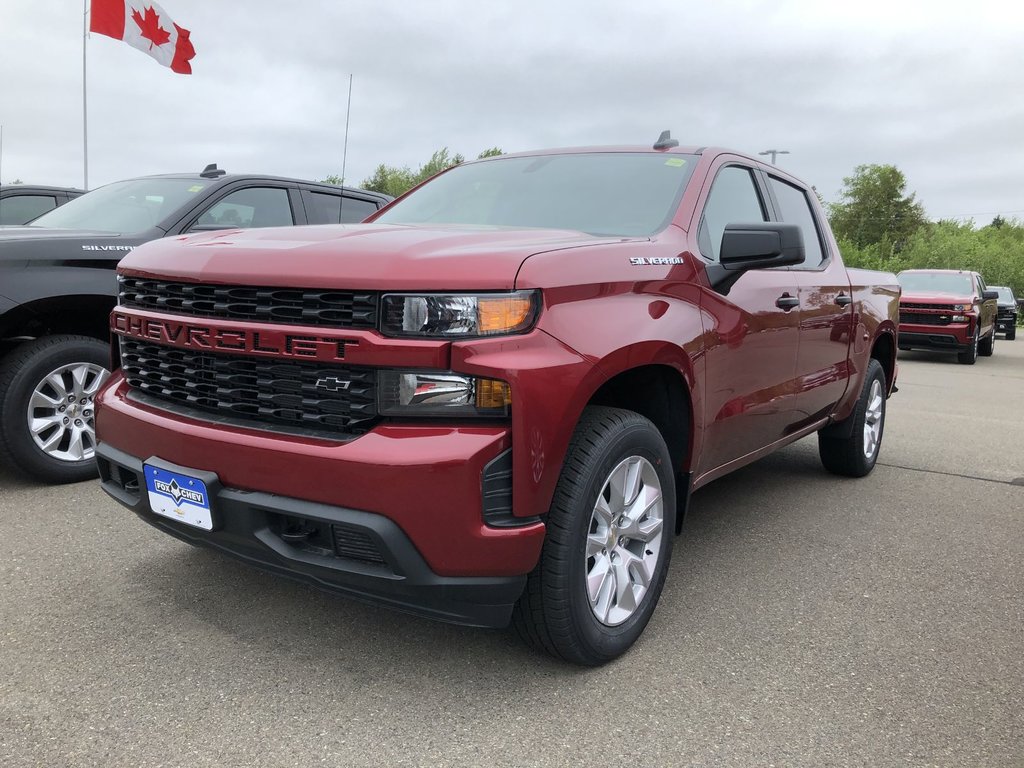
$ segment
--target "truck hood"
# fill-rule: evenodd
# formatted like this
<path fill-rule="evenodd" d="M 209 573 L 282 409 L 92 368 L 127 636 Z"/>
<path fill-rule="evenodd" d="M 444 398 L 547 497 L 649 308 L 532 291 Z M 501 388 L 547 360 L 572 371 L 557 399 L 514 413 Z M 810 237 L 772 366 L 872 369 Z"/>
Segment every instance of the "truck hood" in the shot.
<path fill-rule="evenodd" d="M 900 299 L 901 303 L 907 302 L 912 303 L 955 304 L 974 304 L 974 296 L 951 293 L 945 293 L 937 291 L 933 291 L 928 293 L 911 293 L 903 292 Z"/>
<path fill-rule="evenodd" d="M 512 288 L 521 263 L 531 255 L 556 250 L 623 242 L 622 237 L 595 237 L 577 231 L 428 225 L 357 224 L 224 231 L 157 240 L 136 249 L 122 261 L 118 270 L 127 274 L 202 282 L 295 287 L 370 290 L 475 290 Z"/>

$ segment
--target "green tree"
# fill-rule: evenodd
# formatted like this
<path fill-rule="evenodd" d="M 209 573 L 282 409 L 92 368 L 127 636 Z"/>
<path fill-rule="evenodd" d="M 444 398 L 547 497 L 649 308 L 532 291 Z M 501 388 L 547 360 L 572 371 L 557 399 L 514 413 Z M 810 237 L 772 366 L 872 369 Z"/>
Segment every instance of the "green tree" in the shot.
<path fill-rule="evenodd" d="M 907 180 L 895 165 L 857 165 L 852 176 L 844 178 L 839 202 L 829 204 L 829 220 L 837 239 L 846 241 L 859 248 L 878 246 L 881 256 L 892 256 L 901 252 L 913 234 L 926 225 L 923 206 L 915 200 L 914 193 L 906 194 Z"/>
<path fill-rule="evenodd" d="M 465 158 L 461 153 L 451 154 L 446 146 L 433 153 L 429 159 L 414 171 L 409 166 L 393 166 L 382 163 L 378 165 L 373 174 L 362 182 L 361 186 L 368 190 L 379 192 L 397 197 L 427 179 L 451 167 L 465 162 Z M 499 147 L 493 147 L 483 151 L 478 155 L 478 159 L 505 154 Z M 327 183 L 338 185 L 342 184 L 342 179 L 336 175 L 331 175 L 322 180 Z"/>

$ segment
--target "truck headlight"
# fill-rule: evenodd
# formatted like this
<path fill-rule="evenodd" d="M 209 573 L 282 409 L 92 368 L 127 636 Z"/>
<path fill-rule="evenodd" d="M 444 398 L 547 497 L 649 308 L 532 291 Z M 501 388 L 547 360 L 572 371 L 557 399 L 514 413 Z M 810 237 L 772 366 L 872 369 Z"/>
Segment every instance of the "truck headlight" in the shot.
<path fill-rule="evenodd" d="M 383 416 L 438 417 L 462 416 L 500 418 L 510 415 L 511 397 L 509 385 L 503 381 L 444 372 L 428 371 L 402 371 L 386 370 L 379 373 L 378 388 L 378 411 Z"/>
<path fill-rule="evenodd" d="M 970 305 L 957 304 L 953 305 L 953 310 L 957 312 L 962 312 L 970 307 Z"/>
<path fill-rule="evenodd" d="M 516 291 L 507 293 L 455 294 L 389 294 L 382 297 L 382 316 L 380 330 L 384 335 L 398 337 L 441 338 L 463 338 L 521 333 L 530 329 L 536 320 L 539 304 L 537 291 Z"/>

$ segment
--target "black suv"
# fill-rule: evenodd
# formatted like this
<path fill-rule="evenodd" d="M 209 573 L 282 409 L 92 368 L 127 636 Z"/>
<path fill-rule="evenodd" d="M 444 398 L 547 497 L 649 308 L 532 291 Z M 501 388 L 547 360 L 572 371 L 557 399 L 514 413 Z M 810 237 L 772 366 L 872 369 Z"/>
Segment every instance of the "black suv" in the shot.
<path fill-rule="evenodd" d="M 991 289 L 999 293 L 996 326 L 996 332 L 1005 334 L 1006 340 L 1014 340 L 1018 315 L 1018 301 L 1009 287 L 997 286 L 990 286 Z"/>
<path fill-rule="evenodd" d="M 95 475 L 93 398 L 109 373 L 108 317 L 116 302 L 117 285 L 114 270 L 119 260 L 134 247 L 154 239 L 203 231 L 258 227 L 359 222 L 388 203 L 391 197 L 363 190 L 270 176 L 232 175 L 209 165 L 202 173 L 144 177 L 113 183 L 85 194 L 35 219 L 30 226 L 0 228 L 0 466 L 10 465 L 51 483 L 84 480 Z M 229 303 L 230 295 L 216 297 Z"/>
<path fill-rule="evenodd" d="M 0 186 L 0 225 L 22 225 L 83 194 L 82 190 L 70 188 L 14 184 Z"/>

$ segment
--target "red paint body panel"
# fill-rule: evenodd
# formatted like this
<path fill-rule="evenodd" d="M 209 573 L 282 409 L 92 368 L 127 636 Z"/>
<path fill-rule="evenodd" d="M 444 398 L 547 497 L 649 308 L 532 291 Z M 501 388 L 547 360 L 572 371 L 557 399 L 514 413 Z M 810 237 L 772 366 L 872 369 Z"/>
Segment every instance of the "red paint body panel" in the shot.
<path fill-rule="evenodd" d="M 214 470 L 225 487 L 260 491 L 387 515 L 411 538 L 432 569 L 440 575 L 500 576 L 526 573 L 535 565 L 545 531 L 542 522 L 513 529 L 495 529 L 482 524 L 479 477 L 484 465 L 510 445 L 508 427 L 460 425 L 379 426 L 370 433 L 346 443 L 261 432 L 193 420 L 127 400 L 127 386 L 117 373 L 98 399 L 97 430 L 121 450 L 144 459 L 154 456 L 180 465 Z"/>
<path fill-rule="evenodd" d="M 115 333 L 184 348 L 191 346 L 175 323 L 206 329 L 198 335 L 226 354 L 273 355 L 256 349 L 256 330 L 264 349 L 299 349 L 279 356 L 384 368 L 430 368 L 505 380 L 512 390 L 511 420 L 504 424 L 381 422 L 364 435 L 342 443 L 218 425 L 143 406 L 127 397 L 127 385 L 116 375 L 98 403 L 99 440 L 136 457 L 156 455 L 170 462 L 216 473 L 226 487 L 260 491 L 377 513 L 397 523 L 437 574 L 480 576 L 526 574 L 536 563 L 544 533 L 543 522 L 496 529 L 483 524 L 480 493 L 483 466 L 511 447 L 514 517 L 542 517 L 549 508 L 575 425 L 591 398 L 611 377 L 640 367 L 661 365 L 678 373 L 691 407 L 688 449 L 677 470 L 692 473 L 695 488 L 852 411 L 873 346 L 886 337 L 895 351 L 898 287 L 892 274 L 847 272 L 830 233 L 824 246 L 829 257 L 820 269 L 749 271 L 724 295 L 712 289 L 697 240 L 698 221 L 717 169 L 730 162 L 786 176 L 752 158 L 709 148 L 701 153 L 670 225 L 650 238 L 592 237 L 579 232 L 370 224 L 208 234 L 151 242 L 124 258 L 122 274 L 217 284 L 399 291 L 539 290 L 543 303 L 534 329 L 522 335 L 461 341 L 397 341 L 374 332 L 213 320 L 119 308 L 111 319 Z M 784 312 L 775 301 L 785 295 L 799 298 L 799 306 Z M 841 292 L 854 298 L 844 309 L 834 302 Z M 313 337 L 295 348 L 288 335 Z M 600 151 L 646 151 L 638 148 L 605 148 Z"/>

